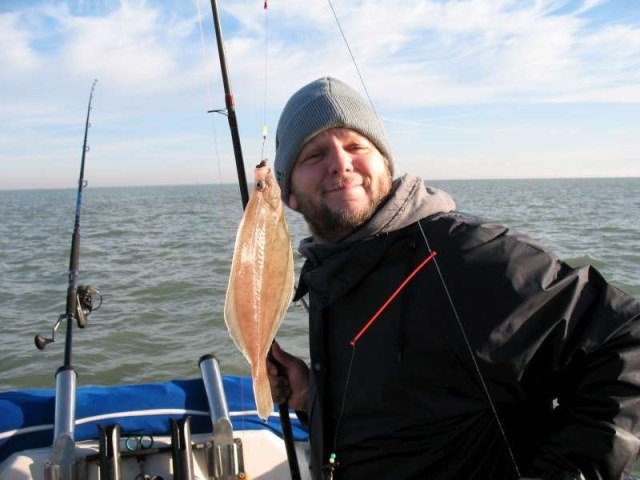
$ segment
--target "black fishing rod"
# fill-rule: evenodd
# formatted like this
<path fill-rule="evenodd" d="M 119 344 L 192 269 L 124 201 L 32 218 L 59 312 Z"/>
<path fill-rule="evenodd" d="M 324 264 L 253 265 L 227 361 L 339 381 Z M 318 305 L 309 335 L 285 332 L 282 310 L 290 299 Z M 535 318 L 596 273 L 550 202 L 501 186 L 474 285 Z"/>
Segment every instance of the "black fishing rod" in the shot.
<path fill-rule="evenodd" d="M 226 108 L 222 110 L 212 110 L 207 113 L 213 112 L 225 114 L 227 117 L 231 133 L 239 185 L 243 207 L 245 209 L 249 200 L 249 196 L 238 127 L 237 119 L 235 111 L 234 98 L 230 85 L 226 61 L 226 56 L 223 39 L 217 4 L 217 0 L 211 0 L 212 11 L 217 43 L 218 52 L 225 96 L 225 100 Z"/>
<path fill-rule="evenodd" d="M 97 80 L 93 80 L 88 105 L 77 194 L 74 228 L 71 245 L 65 313 L 60 315 L 54 325 L 51 338 L 46 338 L 40 334 L 35 336 L 35 346 L 42 351 L 46 345 L 55 341 L 55 333 L 63 320 L 67 321 L 65 342 L 64 363 L 56 372 L 56 382 L 53 457 L 44 478 L 71 478 L 71 471 L 75 458 L 74 430 L 75 424 L 75 411 L 76 373 L 71 363 L 72 353 L 73 331 L 74 322 L 80 328 L 85 328 L 87 317 L 92 310 L 96 310 L 100 307 L 102 299 L 98 291 L 88 286 L 77 286 L 79 267 L 80 243 L 80 221 L 83 189 L 88 184 L 84 179 L 84 171 L 86 154 L 88 150 L 87 141 L 92 100 Z M 100 296 L 100 302 L 94 309 L 93 300 L 94 293 Z"/>
<path fill-rule="evenodd" d="M 228 118 L 232 138 L 239 184 L 241 194 L 243 209 L 245 209 L 249 200 L 248 188 L 244 166 L 239 135 L 237 120 L 234 107 L 234 99 L 231 90 L 227 67 L 225 50 L 217 4 L 217 0 L 211 0 L 212 11 L 221 71 L 225 94 L 226 110 L 213 110 L 209 112 L 225 113 Z M 295 447 L 288 406 L 286 402 L 278 405 L 280 420 L 286 449 L 290 472 L 292 480 L 301 480 L 300 472 Z M 276 360 L 271 360 L 278 366 Z"/>

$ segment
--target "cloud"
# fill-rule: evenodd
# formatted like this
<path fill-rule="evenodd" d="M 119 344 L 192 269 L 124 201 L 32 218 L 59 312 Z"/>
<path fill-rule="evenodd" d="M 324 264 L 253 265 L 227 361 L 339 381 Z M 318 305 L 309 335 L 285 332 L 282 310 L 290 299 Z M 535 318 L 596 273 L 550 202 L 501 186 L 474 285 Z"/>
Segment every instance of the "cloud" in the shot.
<path fill-rule="evenodd" d="M 107 108 L 120 113 L 122 119 L 154 110 L 169 111 L 198 103 L 198 108 L 204 109 L 202 102 L 206 91 L 203 78 L 200 45 L 194 42 L 197 38 L 197 17 L 193 9 L 185 16 L 180 17 L 144 2 L 124 2 L 112 8 L 92 14 L 80 14 L 71 10 L 67 4 L 47 5 L 32 9 L 26 8 L 0 17 L 0 34 L 10 48 L 1 49 L 0 62 L 10 64 L 10 68 L 3 69 L 0 88 L 5 92 L 0 107 L 2 123 L 8 122 L 9 126 L 34 124 L 69 125 L 77 121 L 76 105 L 85 103 L 92 80 L 99 78 L 98 95 L 110 99 Z"/>
<path fill-rule="evenodd" d="M 521 1 L 470 0 L 456 2 L 391 0 L 334 2 L 334 6 L 352 50 L 378 103 L 403 107 L 422 107 L 431 105 L 512 101 L 525 102 L 543 101 L 548 102 L 566 101 L 574 90 L 581 90 L 581 97 L 597 102 L 618 101 L 620 88 L 632 91 L 629 102 L 637 102 L 638 66 L 634 61 L 640 55 L 639 28 L 620 17 L 594 26 L 587 14 L 605 2 Z M 285 88 L 277 88 L 277 102 L 305 79 L 336 72 L 346 75 L 352 84 L 359 81 L 329 9 L 290 1 L 281 1 L 271 7 L 272 28 L 269 42 L 271 75 Z M 260 75 L 256 59 L 263 50 L 259 9 L 234 4 L 225 10 L 238 23 L 237 36 L 230 40 L 230 52 L 244 65 L 234 67 L 246 74 Z M 394 95 L 389 95 L 389 86 L 393 86 Z"/>
<path fill-rule="evenodd" d="M 3 75 L 11 75 L 13 71 L 21 73 L 31 71 L 38 63 L 37 53 L 29 46 L 30 38 L 29 32 L 19 27 L 19 15 L 12 13 L 4 13 L 0 15 L 0 43 L 2 47 L 0 50 L 0 68 L 3 72 Z"/>
<path fill-rule="evenodd" d="M 193 31 L 195 23 L 192 19 L 178 20 L 166 16 L 158 9 L 142 2 L 122 3 L 121 7 L 102 17 L 79 17 L 66 14 L 57 18 L 58 22 L 66 32 L 66 39 L 62 51 L 62 59 L 67 66 L 75 65 L 76 70 L 89 76 L 96 76 L 121 88 L 131 88 L 140 93 L 160 90 L 164 91 L 180 87 L 183 83 L 172 81 L 179 78 L 184 66 L 182 48 L 187 46 L 186 40 Z"/>
<path fill-rule="evenodd" d="M 402 107 L 509 101 L 565 101 L 578 89 L 581 98 L 596 101 L 619 100 L 618 91 L 632 91 L 631 101 L 636 101 L 639 70 L 636 60 L 640 54 L 640 27 L 624 23 L 624 17 L 593 26 L 587 14 L 605 2 L 601 0 L 570 2 L 554 0 L 465 0 L 450 2 L 431 0 L 333 0 L 333 5 L 356 59 L 377 102 L 385 105 Z M 213 46 L 209 6 L 201 0 L 194 0 L 193 10 L 174 12 L 158 4 L 138 1 L 118 3 L 101 15 L 79 15 L 63 5 L 39 9 L 40 21 L 53 23 L 55 47 L 39 53 L 33 46 L 35 9 L 1 15 L 0 32 L 4 46 L 0 59 L 15 72 L 46 67 L 49 77 L 70 80 L 93 77 L 135 95 L 152 96 L 201 87 L 204 75 L 219 85 L 217 58 Z M 269 23 L 268 60 L 269 102 L 279 106 L 290 92 L 305 81 L 327 74 L 339 75 L 356 84 L 360 82 L 330 10 L 324 2 L 272 1 L 267 12 Z M 230 72 L 238 90 L 247 91 L 251 102 L 259 103 L 264 81 L 265 13 L 256 2 L 225 2 L 222 10 Z M 203 66 L 196 6 L 201 10 L 206 49 Z M 393 95 L 389 95 L 389 85 L 395 86 Z"/>
<path fill-rule="evenodd" d="M 335 11 L 378 111 L 399 136 L 426 129 L 464 142 L 490 135 L 516 136 L 525 126 L 513 106 L 548 105 L 550 109 L 577 104 L 620 105 L 638 109 L 640 97 L 640 25 L 633 17 L 613 16 L 616 0 L 332 0 Z M 164 151 L 178 159 L 181 150 L 203 160 L 212 149 L 207 111 L 224 105 L 209 2 L 202 0 L 48 2 L 35 0 L 24 3 L 16 1 L 0 15 L 0 93 L 0 166 L 18 159 L 60 157 L 60 151 L 76 157 L 91 82 L 98 77 L 93 120 L 98 126 L 91 139 L 112 158 L 132 152 L 139 158 L 151 159 Z M 261 2 L 230 1 L 220 4 L 229 68 L 247 159 L 259 156 L 264 103 L 269 127 L 274 130 L 280 110 L 291 93 L 305 83 L 323 75 L 333 75 L 364 91 L 328 3 L 294 0 L 270 0 L 266 18 Z M 483 118 L 474 122 L 454 118 L 462 110 Z M 566 134 L 571 120 L 553 127 Z M 503 110 L 499 124 L 487 112 Z M 431 111 L 455 113 L 439 120 Z M 265 19 L 268 25 L 268 44 L 265 40 Z M 612 117 L 610 125 L 623 125 Z M 221 146 L 223 156 L 231 149 Z M 633 113 L 623 118 L 633 121 Z"/>

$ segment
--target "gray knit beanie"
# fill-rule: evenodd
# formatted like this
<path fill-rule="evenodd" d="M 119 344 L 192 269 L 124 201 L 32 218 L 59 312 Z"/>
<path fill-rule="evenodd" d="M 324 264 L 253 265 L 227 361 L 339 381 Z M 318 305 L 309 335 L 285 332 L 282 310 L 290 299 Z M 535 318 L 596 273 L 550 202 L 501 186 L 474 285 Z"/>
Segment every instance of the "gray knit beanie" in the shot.
<path fill-rule="evenodd" d="M 369 139 L 389 162 L 392 176 L 394 166 L 389 143 L 381 122 L 372 108 L 356 91 L 343 82 L 331 77 L 325 77 L 309 83 L 293 94 L 285 106 L 278 122 L 276 137 L 275 171 L 284 203 L 288 205 L 291 174 L 299 153 L 306 142 L 319 133 L 330 128 L 343 127 L 355 130 Z"/>

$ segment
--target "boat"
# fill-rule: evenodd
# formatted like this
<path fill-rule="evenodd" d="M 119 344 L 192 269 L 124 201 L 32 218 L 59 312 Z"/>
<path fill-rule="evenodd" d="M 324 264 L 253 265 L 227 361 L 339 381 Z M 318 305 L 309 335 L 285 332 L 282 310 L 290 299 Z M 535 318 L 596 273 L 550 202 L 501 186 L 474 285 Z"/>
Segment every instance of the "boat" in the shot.
<path fill-rule="evenodd" d="M 76 398 L 75 443 L 73 458 L 69 466 L 73 479 L 259 479 L 264 480 L 292 478 L 278 414 L 275 410 L 266 422 L 259 418 L 254 403 L 250 377 L 222 376 L 216 359 L 211 355 L 199 360 L 203 378 L 135 385 L 78 387 Z M 13 480 L 66 478 L 61 468 L 51 464 L 55 454 L 53 447 L 55 391 L 51 389 L 0 392 L 0 479 Z M 309 479 L 307 431 L 292 412 L 291 424 L 301 479 Z"/>
<path fill-rule="evenodd" d="M 36 334 L 35 345 L 41 350 L 54 340 L 57 329 L 66 320 L 64 364 L 56 370 L 56 389 L 34 389 L 0 392 L 0 480 L 110 480 L 131 479 L 140 480 L 251 479 L 272 480 L 310 478 L 307 430 L 284 403 L 264 421 L 258 415 L 250 377 L 223 376 L 215 355 L 205 355 L 198 361 L 202 378 L 148 384 L 76 387 L 76 375 L 71 362 L 71 349 L 74 325 L 84 329 L 88 314 L 100 307 L 102 298 L 96 289 L 77 285 L 80 237 L 79 224 L 84 183 L 84 169 L 91 104 L 97 79 L 93 81 L 88 105 L 77 198 L 74 234 L 72 239 L 66 311 L 55 321 L 51 338 Z M 248 192 L 232 95 L 230 89 L 217 5 L 213 0 L 212 9 L 227 108 L 220 111 L 227 116 L 232 136 L 243 207 L 248 203 Z"/>

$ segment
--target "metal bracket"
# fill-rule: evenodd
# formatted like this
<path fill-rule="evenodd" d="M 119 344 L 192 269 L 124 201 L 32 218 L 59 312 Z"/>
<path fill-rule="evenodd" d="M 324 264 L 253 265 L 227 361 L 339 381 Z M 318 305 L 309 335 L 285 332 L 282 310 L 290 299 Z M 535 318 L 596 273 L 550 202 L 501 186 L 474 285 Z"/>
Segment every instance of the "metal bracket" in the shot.
<path fill-rule="evenodd" d="M 206 446 L 208 473 L 210 480 L 240 480 L 246 478 L 244 463 L 242 440 L 233 438 L 233 430 L 230 421 L 225 418 L 221 418 L 215 424 L 213 442 L 208 442 Z"/>
<path fill-rule="evenodd" d="M 75 467 L 75 444 L 73 438 L 68 434 L 61 434 L 55 440 L 52 447 L 52 455 L 51 460 L 44 462 L 44 480 L 73 480 Z"/>
<path fill-rule="evenodd" d="M 228 117 L 228 109 L 224 108 L 225 109 L 220 109 L 208 110 L 207 113 L 218 113 Z"/>
<path fill-rule="evenodd" d="M 44 462 L 44 480 L 60 480 L 60 469 L 59 465 L 54 465 L 49 461 Z"/>

